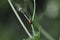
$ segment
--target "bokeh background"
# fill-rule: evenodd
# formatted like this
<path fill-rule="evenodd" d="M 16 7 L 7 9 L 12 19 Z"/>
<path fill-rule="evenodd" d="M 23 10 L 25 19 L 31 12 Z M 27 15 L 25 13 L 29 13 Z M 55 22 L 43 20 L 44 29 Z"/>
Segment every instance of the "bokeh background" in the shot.
<path fill-rule="evenodd" d="M 58 40 L 60 35 L 60 0 L 36 0 L 36 5 L 37 7 L 36 7 L 36 17 L 37 17 L 37 20 L 39 19 L 39 21 L 37 21 L 36 23 L 39 23 L 41 26 L 47 33 L 50 34 L 55 40 Z M 27 35 L 23 28 L 22 27 L 18 20 L 16 17 L 9 4 L 9 5 L 8 0 L 0 0 L 0 40 L 22 40 L 22 39 L 27 38 Z M 29 16 L 32 16 L 32 11 L 33 11 L 33 1 L 32 0 L 12 0 L 14 1 L 21 4 L 25 9 L 29 9 L 30 8 L 30 10 L 29 10 L 30 12 L 27 12 Z M 22 17 L 23 15 L 21 14 L 20 15 L 24 23 L 24 22 L 28 29 L 28 28 L 31 34 L 31 28 L 27 21 L 24 17 Z M 49 40 L 41 33 L 41 40 Z M 24 3 L 27 4 L 28 6 L 24 5 Z M 24 1 L 28 1 L 28 3 L 24 2 Z M 31 13 L 30 13 L 31 12 Z M 31 14 L 31 15 L 30 14 Z M 40 22 L 40 23 L 39 22 Z"/>

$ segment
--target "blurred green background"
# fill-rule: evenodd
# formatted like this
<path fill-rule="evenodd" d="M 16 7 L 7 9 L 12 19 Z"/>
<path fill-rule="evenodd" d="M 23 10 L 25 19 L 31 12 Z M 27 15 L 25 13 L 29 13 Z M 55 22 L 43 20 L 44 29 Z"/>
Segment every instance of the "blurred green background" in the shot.
<path fill-rule="evenodd" d="M 58 40 L 59 37 L 60 36 L 60 0 L 36 0 L 36 5 L 38 6 L 36 7 L 37 9 L 36 9 L 36 16 L 38 19 L 35 20 L 38 20 L 39 19 L 39 21 L 35 23 L 39 23 L 46 32 L 49 33 L 55 40 Z M 0 40 L 22 40 L 23 38 L 27 38 L 27 35 L 23 28 L 22 28 L 21 24 L 19 22 L 17 19 L 14 13 L 12 10 L 7 0 L 0 0 Z M 30 2 L 30 4 L 25 3 L 29 6 L 29 8 L 26 5 L 23 5 L 24 4 L 24 1 L 27 1 L 27 0 L 25 0 L 23 1 L 23 0 L 14 0 L 15 2 L 22 4 L 23 7 L 24 7 L 25 9 L 29 9 L 30 8 L 31 16 L 32 16 L 32 10 L 33 10 L 33 6 L 32 6 L 33 4 L 32 3 L 34 2 L 32 0 L 28 0 L 28 2 Z M 26 19 L 24 19 L 25 18 L 20 15 L 22 17 L 23 22 L 25 23 L 31 34 L 31 28 L 30 25 L 27 23 Z M 44 35 L 41 33 L 41 40 L 49 40 L 47 38 L 44 37 Z M 28 14 L 30 15 L 28 11 Z M 39 22 L 40 22 L 40 23 Z"/>

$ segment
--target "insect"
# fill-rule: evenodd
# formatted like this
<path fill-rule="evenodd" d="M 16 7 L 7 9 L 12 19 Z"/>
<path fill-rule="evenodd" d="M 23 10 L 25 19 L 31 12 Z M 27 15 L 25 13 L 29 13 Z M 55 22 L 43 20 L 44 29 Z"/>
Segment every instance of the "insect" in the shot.
<path fill-rule="evenodd" d="M 32 24 L 32 20 L 29 20 L 28 23 L 31 24 Z"/>

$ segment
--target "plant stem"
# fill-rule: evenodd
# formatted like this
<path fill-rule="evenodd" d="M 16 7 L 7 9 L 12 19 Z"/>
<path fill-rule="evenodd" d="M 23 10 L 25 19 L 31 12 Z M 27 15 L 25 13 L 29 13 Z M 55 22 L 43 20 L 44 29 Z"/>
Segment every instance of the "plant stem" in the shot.
<path fill-rule="evenodd" d="M 34 4 L 34 8 L 33 12 L 32 21 L 34 20 L 35 15 L 36 5 L 35 0 L 33 0 Z M 33 24 L 31 24 L 31 28 L 32 28 L 33 35 L 35 35 L 35 33 L 34 29 Z"/>
<path fill-rule="evenodd" d="M 35 0 L 33 0 L 34 2 L 34 8 L 33 12 L 32 21 L 33 21 L 35 16 L 36 6 Z"/>
<path fill-rule="evenodd" d="M 34 28 L 32 23 L 31 26 L 33 35 L 34 37 L 35 33 Z"/>
<path fill-rule="evenodd" d="M 9 3 L 16 16 L 24 29 L 30 38 L 33 38 L 32 35 L 31 35 L 26 27 L 23 22 L 19 16 L 12 3 L 10 0 L 8 0 Z"/>
<path fill-rule="evenodd" d="M 23 11 L 24 10 L 21 11 L 25 17 L 28 21 L 30 20 Z"/>

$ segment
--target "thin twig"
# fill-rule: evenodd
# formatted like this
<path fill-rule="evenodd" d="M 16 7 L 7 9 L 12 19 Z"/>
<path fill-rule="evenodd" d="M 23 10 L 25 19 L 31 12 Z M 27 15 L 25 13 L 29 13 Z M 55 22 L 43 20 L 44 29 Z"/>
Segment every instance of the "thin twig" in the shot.
<path fill-rule="evenodd" d="M 34 4 L 34 8 L 33 12 L 32 21 L 34 20 L 35 15 L 36 5 L 35 0 L 33 0 Z M 35 33 L 34 29 L 33 24 L 31 24 L 33 35 L 35 35 Z"/>
<path fill-rule="evenodd" d="M 23 11 L 24 10 L 21 11 L 27 20 L 30 21 L 30 20 Z"/>
<path fill-rule="evenodd" d="M 32 23 L 31 26 L 33 35 L 34 37 L 35 33 L 34 28 Z"/>
<path fill-rule="evenodd" d="M 36 4 L 35 0 L 33 0 L 34 2 L 34 8 L 33 12 L 32 21 L 34 20 L 36 8 Z"/>
<path fill-rule="evenodd" d="M 32 36 L 27 29 L 23 22 L 19 16 L 12 3 L 10 0 L 8 0 L 9 3 L 16 16 L 24 29 L 30 38 L 34 38 Z"/>

